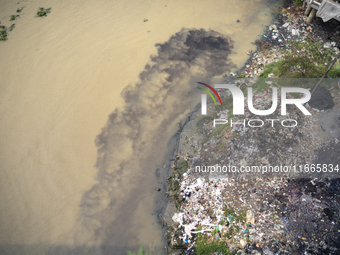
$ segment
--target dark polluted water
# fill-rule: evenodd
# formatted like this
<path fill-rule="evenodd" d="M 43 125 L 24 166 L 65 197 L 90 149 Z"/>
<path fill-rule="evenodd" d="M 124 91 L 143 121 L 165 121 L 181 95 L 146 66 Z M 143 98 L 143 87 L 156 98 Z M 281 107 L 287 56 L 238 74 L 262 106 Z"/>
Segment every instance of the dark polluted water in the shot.
<path fill-rule="evenodd" d="M 80 230 L 77 234 L 79 239 L 90 237 L 101 249 L 102 254 L 122 254 L 129 249 L 136 249 L 146 235 L 150 238 L 154 237 L 157 241 L 154 248 L 157 253 L 163 250 L 162 231 L 158 225 L 157 216 L 145 217 L 145 212 L 154 213 L 155 208 L 161 209 L 166 203 L 164 194 L 165 188 L 164 180 L 167 174 L 175 143 L 175 138 L 167 145 L 171 137 L 176 133 L 178 121 L 189 108 L 189 80 L 191 76 L 213 77 L 221 74 L 234 66 L 228 59 L 233 47 L 233 42 L 230 38 L 211 30 L 183 30 L 174 35 L 165 43 L 156 45 L 159 53 L 151 59 L 152 61 L 140 75 L 140 82 L 134 87 L 127 87 L 122 94 L 127 105 L 122 109 L 118 109 L 110 115 L 107 125 L 96 139 L 96 144 L 98 148 L 98 159 L 96 165 L 98 169 L 98 183 L 85 193 L 81 203 Z M 157 188 L 161 188 L 161 192 L 156 192 Z"/>
<path fill-rule="evenodd" d="M 76 243 L 80 245 L 70 249 L 63 248 L 57 246 L 50 249 L 49 254 L 126 254 L 127 249 L 136 251 L 141 244 L 147 249 L 154 246 L 155 254 L 163 254 L 165 245 L 164 234 L 157 216 L 164 211 L 167 204 L 165 193 L 166 186 L 165 181 L 170 169 L 170 160 L 173 155 L 176 143 L 176 134 L 180 120 L 184 118 L 190 109 L 189 94 L 189 82 L 191 77 L 212 77 L 219 76 L 229 70 L 236 67 L 230 60 L 230 56 L 233 51 L 234 45 L 232 38 L 212 30 L 196 29 L 182 29 L 163 44 L 156 44 L 157 53 L 146 66 L 139 76 L 140 80 L 137 84 L 125 88 L 122 95 L 125 101 L 125 106 L 114 111 L 109 117 L 107 124 L 96 138 L 96 145 L 98 149 L 98 156 L 96 164 L 98 171 L 96 184 L 84 194 L 80 207 L 80 213 L 75 234 Z M 87 246 L 81 245 L 87 242 Z"/>

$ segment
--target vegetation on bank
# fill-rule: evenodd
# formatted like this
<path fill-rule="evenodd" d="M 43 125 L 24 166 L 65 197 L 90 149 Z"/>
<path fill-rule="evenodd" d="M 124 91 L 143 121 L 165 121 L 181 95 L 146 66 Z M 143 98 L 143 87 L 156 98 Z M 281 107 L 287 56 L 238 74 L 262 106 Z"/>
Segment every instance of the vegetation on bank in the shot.
<path fill-rule="evenodd" d="M 304 1 L 305 0 L 295 0 L 295 4 L 299 6 L 302 6 Z"/>
<path fill-rule="evenodd" d="M 208 242 L 207 235 L 199 233 L 197 235 L 197 244 L 195 248 L 195 251 L 197 255 L 204 255 L 217 254 L 230 255 L 234 255 L 238 253 L 235 251 L 229 251 L 229 247 L 223 242 L 218 241 Z"/>
<path fill-rule="evenodd" d="M 271 63 L 265 66 L 265 68 L 259 77 L 262 78 L 266 78 L 272 73 L 275 77 L 286 78 L 317 78 L 321 77 L 326 71 L 329 65 L 337 54 L 329 48 L 324 49 L 324 43 L 314 42 L 310 40 L 305 41 L 290 41 L 288 44 L 288 48 L 282 52 L 283 56 L 280 61 Z M 338 62 L 329 72 L 326 77 L 340 78 L 340 66 Z"/>
<path fill-rule="evenodd" d="M 226 240 L 229 240 L 228 242 L 234 243 L 236 246 L 235 236 L 239 235 L 242 231 L 238 224 L 244 225 L 246 222 L 246 211 L 241 211 L 240 213 L 236 213 L 234 209 L 226 207 L 223 209 L 224 213 L 224 219 L 218 224 L 224 226 L 228 226 L 228 232 L 222 235 L 219 227 L 212 231 L 211 237 L 204 233 L 197 233 L 195 238 L 196 246 L 194 247 L 196 254 L 201 255 L 209 255 L 215 252 L 218 254 L 233 255 L 238 254 L 236 250 L 230 250 L 228 244 L 227 246 Z M 244 233 L 250 233 L 247 229 L 242 232 Z M 250 223 L 245 225 L 249 228 Z M 201 230 L 200 226 L 197 230 Z M 224 238 L 224 240 L 221 239 Z"/>
<path fill-rule="evenodd" d="M 188 170 L 189 166 L 188 162 L 185 160 L 178 160 L 177 165 L 174 170 L 169 176 L 167 179 L 168 184 L 167 193 L 174 201 L 176 208 L 180 208 L 183 203 L 182 197 L 180 195 L 180 179 L 187 170 Z"/>
<path fill-rule="evenodd" d="M 195 248 L 195 251 L 197 255 L 209 255 L 214 254 L 233 255 L 237 255 L 242 253 L 240 251 L 239 253 L 235 250 L 230 251 L 229 248 L 224 242 L 220 241 L 214 241 L 209 243 L 206 235 L 200 233 L 196 235 L 198 235 L 197 244 Z"/>

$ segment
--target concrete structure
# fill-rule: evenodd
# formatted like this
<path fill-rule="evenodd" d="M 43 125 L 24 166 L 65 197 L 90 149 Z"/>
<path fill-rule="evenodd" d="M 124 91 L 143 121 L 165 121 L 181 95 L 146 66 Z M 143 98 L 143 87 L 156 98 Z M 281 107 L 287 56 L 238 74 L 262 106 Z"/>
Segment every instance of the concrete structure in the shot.
<path fill-rule="evenodd" d="M 332 18 L 337 20 L 340 21 L 340 4 L 337 3 L 331 0 L 322 0 L 322 2 L 321 3 L 317 1 L 313 0 L 305 0 L 303 6 L 307 5 L 306 12 L 305 10 L 305 15 L 308 15 L 307 23 L 311 23 L 311 22 L 315 15 L 322 18 L 324 22 L 326 22 Z"/>

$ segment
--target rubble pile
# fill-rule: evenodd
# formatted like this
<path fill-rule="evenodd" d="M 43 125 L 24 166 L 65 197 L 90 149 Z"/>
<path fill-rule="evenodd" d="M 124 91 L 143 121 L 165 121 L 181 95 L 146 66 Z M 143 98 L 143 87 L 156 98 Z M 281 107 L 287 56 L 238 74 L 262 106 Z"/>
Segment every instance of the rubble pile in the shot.
<path fill-rule="evenodd" d="M 183 228 L 183 232 L 179 237 L 182 243 L 194 244 L 197 233 L 205 233 L 208 237 L 208 241 L 218 240 L 226 242 L 231 250 L 238 246 L 245 247 L 249 243 L 253 243 L 256 249 L 261 250 L 266 244 L 269 245 L 271 241 L 284 238 L 284 233 L 283 226 L 280 222 L 280 216 L 276 213 L 274 204 L 270 201 L 263 200 L 263 195 L 269 192 L 276 192 L 283 182 L 271 180 L 267 182 L 252 180 L 243 181 L 225 178 L 223 179 L 212 179 L 208 181 L 201 178 L 193 178 L 189 175 L 184 175 L 181 184 L 181 194 L 183 198 L 183 204 L 180 208 L 180 212 L 173 215 L 173 220 L 178 224 L 177 229 Z M 275 234 L 269 226 L 276 228 Z M 282 247 L 277 247 L 277 249 L 282 249 Z"/>

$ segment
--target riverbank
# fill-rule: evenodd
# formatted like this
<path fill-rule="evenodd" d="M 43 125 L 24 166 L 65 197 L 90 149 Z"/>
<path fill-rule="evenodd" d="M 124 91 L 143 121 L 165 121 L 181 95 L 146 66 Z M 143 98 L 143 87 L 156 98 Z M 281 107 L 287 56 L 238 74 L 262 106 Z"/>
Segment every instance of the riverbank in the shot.
<path fill-rule="evenodd" d="M 292 46 L 290 42 L 292 41 L 303 42 L 309 41 L 322 43 L 323 49 L 328 49 L 337 54 L 339 53 L 340 43 L 340 22 L 333 20 L 325 23 L 319 18 L 314 19 L 311 24 L 306 24 L 307 18 L 304 14 L 304 9 L 296 4 L 292 4 L 286 8 L 281 8 L 276 18 L 272 24 L 265 29 L 261 35 L 261 39 L 254 42 L 258 49 L 254 52 L 250 51 L 246 53 L 251 56 L 250 57 L 242 69 L 241 68 L 238 72 L 231 74 L 240 77 L 250 78 L 259 76 L 264 70 L 267 65 L 279 61 L 283 57 L 285 52 Z M 266 78 L 269 74 L 265 74 L 260 77 Z M 273 74 L 271 77 L 278 77 Z"/>
<path fill-rule="evenodd" d="M 319 110 L 309 106 L 312 116 L 303 116 L 297 108 L 289 108 L 290 118 L 299 120 L 299 127 L 286 129 L 279 126 L 258 129 L 225 126 L 212 129 L 212 118 L 199 118 L 199 112 L 194 113 L 190 123 L 184 128 L 180 138 L 178 153 L 175 157 L 174 171 L 169 177 L 168 193 L 177 210 L 172 216 L 172 223 L 167 232 L 168 245 L 173 249 L 168 254 L 206 254 L 218 251 L 228 254 L 318 254 L 338 252 L 340 222 L 338 218 L 340 201 L 338 194 L 339 184 L 338 174 L 340 159 L 336 151 L 340 151 L 339 139 L 326 133 L 321 119 L 331 112 L 340 110 L 340 94 L 337 79 L 321 84 L 329 88 L 328 92 L 334 102 L 333 109 Z M 255 104 L 256 108 L 266 109 L 270 107 L 272 95 L 270 88 L 276 86 L 275 80 L 261 88 L 254 86 L 257 77 L 278 77 L 275 67 L 266 65 L 282 60 L 283 54 L 290 45 L 289 40 L 320 42 L 324 50 L 329 49 L 336 54 L 339 50 L 339 38 L 337 30 L 325 29 L 318 25 L 318 19 L 310 25 L 305 24 L 306 19 L 299 7 L 293 5 L 282 10 L 277 19 L 263 34 L 261 41 L 257 41 L 258 51 L 248 53 L 250 57 L 245 66 L 238 72 L 230 75 L 249 79 L 225 80 L 244 89 L 250 86 L 258 89 Z M 205 165 L 257 166 L 270 164 L 275 166 L 302 166 L 303 173 L 279 171 L 270 175 L 242 175 L 232 174 L 226 175 L 206 172 L 196 173 L 196 166 Z M 309 166 L 314 164 L 331 164 L 338 168 L 327 175 L 315 175 L 315 171 L 309 171 Z M 212 113 L 227 119 L 232 117 L 230 110 L 218 110 Z M 220 92 L 223 105 L 230 100 L 230 95 Z M 269 118 L 284 120 L 277 110 Z M 257 117 L 247 111 L 246 116 L 251 119 Z M 243 120 L 234 117 L 235 123 Z M 319 79 L 310 82 L 315 85 Z"/>

